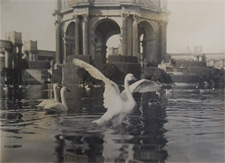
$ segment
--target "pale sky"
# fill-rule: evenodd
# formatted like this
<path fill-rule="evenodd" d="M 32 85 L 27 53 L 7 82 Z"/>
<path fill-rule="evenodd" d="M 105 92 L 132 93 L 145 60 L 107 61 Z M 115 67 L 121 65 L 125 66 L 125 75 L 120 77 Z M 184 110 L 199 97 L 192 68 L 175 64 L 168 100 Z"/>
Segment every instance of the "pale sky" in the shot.
<path fill-rule="evenodd" d="M 168 0 L 168 8 L 171 13 L 169 17 L 168 30 L 167 35 L 168 39 L 167 46 L 167 52 L 182 52 L 185 47 L 189 46 L 192 51 L 194 45 L 203 45 L 203 52 L 225 52 L 225 2 L 224 0 Z"/>
<path fill-rule="evenodd" d="M 168 0 L 168 10 L 170 10 L 169 20 L 167 34 L 167 50 L 169 53 L 176 52 L 183 52 L 188 45 L 192 50 L 195 45 L 203 45 L 203 52 L 225 52 L 225 0 Z M 55 0 L 0 0 L 1 5 L 0 7 L 1 21 L 0 25 L 1 31 L 0 35 L 1 39 L 4 39 L 4 32 L 16 30 L 14 31 L 22 32 L 22 40 L 38 40 L 38 49 L 43 50 L 55 50 L 55 28 L 54 23 L 55 19 L 52 15 L 53 10 L 55 9 Z"/>

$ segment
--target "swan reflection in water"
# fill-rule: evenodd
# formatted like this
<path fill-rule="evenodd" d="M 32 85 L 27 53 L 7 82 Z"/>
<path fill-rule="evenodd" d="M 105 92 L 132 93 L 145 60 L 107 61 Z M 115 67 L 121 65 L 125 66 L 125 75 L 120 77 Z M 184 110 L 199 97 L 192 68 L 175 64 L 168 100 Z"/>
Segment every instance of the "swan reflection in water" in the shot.
<path fill-rule="evenodd" d="M 10 89 L 2 91 L 1 108 L 1 128 L 2 140 L 1 152 L 3 153 L 2 162 L 29 162 L 33 161 L 40 162 L 104 162 L 106 160 L 113 160 L 110 162 L 123 162 L 130 160 L 134 162 L 164 162 L 165 160 L 169 162 L 177 162 L 184 160 L 194 162 L 201 160 L 207 162 L 224 162 L 224 144 L 218 143 L 224 141 L 224 90 L 208 90 L 203 94 L 205 98 L 203 101 L 196 89 L 173 89 L 167 106 L 166 101 L 149 100 L 149 96 L 155 96 L 148 93 L 141 95 L 134 95 L 137 106 L 127 118 L 127 122 L 116 126 L 97 126 L 90 122 L 101 116 L 105 111 L 102 105 L 102 88 L 94 89 L 90 89 L 90 96 L 86 95 L 83 90 L 69 87 L 72 91 L 67 96 L 67 101 L 69 105 L 69 110 L 67 115 L 47 115 L 36 108 L 36 104 L 40 103 L 40 99 L 52 97 L 49 86 L 32 86 L 27 90 L 14 90 Z M 111 152 L 115 158 L 110 157 Z M 170 157 L 166 156 L 168 151 Z"/>
<path fill-rule="evenodd" d="M 112 125 L 110 126 L 99 126 L 97 129 L 95 124 L 90 123 L 92 119 L 95 119 L 97 115 L 84 114 L 76 115 L 76 117 L 72 116 L 60 124 L 63 125 L 58 127 L 62 129 L 61 134 L 55 136 L 57 144 L 55 150 L 59 162 L 65 161 L 82 162 L 153 162 L 163 162 L 167 157 L 167 151 L 164 150 L 167 141 L 164 137 L 164 131 L 163 126 L 166 121 L 165 118 L 166 117 L 165 108 L 159 102 L 154 105 L 149 106 L 148 97 L 152 95 L 148 93 L 141 95 L 134 95 L 138 105 L 136 109 L 127 118 L 127 123 L 118 124 L 117 126 Z M 140 113 L 138 107 L 142 107 L 143 114 Z M 73 129 L 70 128 L 72 124 Z"/>
<path fill-rule="evenodd" d="M 127 123 L 118 124 L 117 126 L 103 126 L 96 129 L 96 125 L 91 123 L 90 122 L 98 117 L 100 113 L 104 111 L 102 104 L 102 88 L 93 89 L 92 97 L 86 97 L 81 100 L 75 100 L 73 105 L 69 106 L 74 108 L 69 109 L 68 114 L 64 115 L 46 115 L 42 112 L 36 110 L 36 103 L 30 103 L 26 106 L 23 106 L 22 116 L 16 116 L 26 125 L 14 134 L 21 133 L 24 140 L 22 139 L 20 148 L 23 149 L 19 154 L 27 148 L 31 151 L 33 160 L 51 161 L 55 158 L 59 162 L 67 161 L 80 162 L 106 162 L 111 160 L 117 162 L 154 160 L 158 162 L 166 157 L 161 157 L 165 143 L 161 144 L 160 142 L 166 142 L 163 137 L 162 133 L 158 131 L 163 126 L 157 125 L 149 131 L 149 127 L 145 125 L 150 124 L 150 117 L 143 115 L 141 115 L 138 109 L 141 105 L 143 112 L 147 113 L 153 108 L 148 108 L 148 105 L 144 106 L 141 99 L 145 96 L 137 96 L 135 99 L 138 105 L 136 109 L 127 118 Z M 31 142 L 34 145 L 29 145 L 25 142 L 27 139 L 27 133 L 35 139 Z M 45 146 L 47 151 L 37 153 L 37 151 L 43 147 L 42 141 L 47 142 Z M 25 152 L 22 157 L 18 160 L 22 161 L 30 159 L 30 156 L 25 156 Z M 78 89 L 72 93 L 77 93 L 77 99 L 82 99 L 80 92 Z M 25 95 L 35 96 L 31 93 L 33 92 L 32 87 L 30 92 L 24 92 Z M 153 117 L 152 122 L 157 124 L 159 122 Z M 84 107 L 87 109 L 83 112 L 79 109 Z M 72 112 L 77 109 L 75 108 L 78 107 L 79 111 Z M 156 112 L 162 110 L 158 109 L 154 109 Z M 41 92 L 39 99 L 43 97 Z M 15 152 L 10 152 L 15 156 L 16 156 Z M 41 159 L 41 155 L 47 155 Z"/>

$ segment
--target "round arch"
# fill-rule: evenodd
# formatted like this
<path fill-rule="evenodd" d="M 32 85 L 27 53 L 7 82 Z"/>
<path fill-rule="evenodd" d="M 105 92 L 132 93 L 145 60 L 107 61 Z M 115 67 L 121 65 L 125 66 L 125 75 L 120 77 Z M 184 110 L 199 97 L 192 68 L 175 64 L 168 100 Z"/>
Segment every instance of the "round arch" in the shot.
<path fill-rule="evenodd" d="M 97 61 L 98 59 L 100 63 L 97 64 L 107 63 L 106 62 L 106 58 L 107 48 L 106 44 L 108 39 L 112 36 L 118 34 L 120 34 L 120 28 L 118 24 L 118 23 L 111 19 L 103 19 L 98 22 L 96 22 L 96 24 L 94 28 L 95 40 L 96 45 L 95 46 L 95 57 Z"/>
<path fill-rule="evenodd" d="M 75 43 L 74 45 L 75 37 L 75 24 L 76 23 L 73 22 L 69 23 L 65 31 L 65 49 L 66 47 L 65 51 L 66 49 L 65 53 L 66 51 L 65 58 L 67 57 L 67 56 L 75 54 Z"/>
<path fill-rule="evenodd" d="M 156 45 L 156 39 L 155 32 L 152 25 L 149 22 L 145 21 L 141 21 L 138 25 L 138 38 L 139 52 L 141 56 L 141 61 L 142 63 L 149 62 L 156 62 L 153 60 L 157 60 L 155 59 Z"/>

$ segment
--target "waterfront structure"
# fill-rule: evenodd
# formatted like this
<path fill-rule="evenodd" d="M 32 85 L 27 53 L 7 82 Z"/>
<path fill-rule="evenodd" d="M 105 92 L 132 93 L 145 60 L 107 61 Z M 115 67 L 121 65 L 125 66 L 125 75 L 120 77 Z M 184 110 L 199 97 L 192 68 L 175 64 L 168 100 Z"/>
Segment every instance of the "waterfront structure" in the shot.
<path fill-rule="evenodd" d="M 29 41 L 24 41 L 24 45 L 22 42 L 22 33 L 20 32 L 13 31 L 5 34 L 5 40 L 0 40 L 0 58 L 1 64 L 0 68 L 1 76 L 1 80 L 0 78 L 1 83 L 10 84 L 19 84 L 23 83 L 32 84 L 42 84 L 49 81 L 49 74 L 48 70 L 50 67 L 50 62 L 54 62 L 55 58 L 55 52 L 53 51 L 42 50 L 38 50 L 37 45 L 37 41 L 27 40 Z"/>
<path fill-rule="evenodd" d="M 43 50 L 39 50 L 38 47 L 37 41 L 29 40 L 25 41 L 24 42 L 23 50 L 24 54 L 24 58 L 29 62 L 33 62 L 44 61 L 49 62 L 53 60 L 55 60 L 55 51 Z"/>
<path fill-rule="evenodd" d="M 13 32 L 9 32 L 5 34 L 5 40 L 0 40 L 0 44 L 1 62 L 1 83 L 7 82 L 5 83 L 10 84 L 20 83 L 21 81 L 21 71 L 22 51 L 22 33 L 14 31 Z"/>
<path fill-rule="evenodd" d="M 88 55 L 92 57 L 92 60 L 101 60 L 101 64 L 106 62 L 106 41 L 112 36 L 116 34 L 120 34 L 121 56 L 134 56 L 139 59 L 141 58 L 140 53 L 149 61 L 161 62 L 166 53 L 166 34 L 168 19 L 167 21 L 168 12 L 166 8 L 166 0 L 89 0 L 58 0 L 57 9 L 54 13 L 57 19 L 55 23 L 56 27 L 56 63 L 65 63 L 69 55 Z"/>
<path fill-rule="evenodd" d="M 207 66 L 209 66 L 217 68 L 221 68 L 225 69 L 225 53 L 205 53 Z"/>
<path fill-rule="evenodd" d="M 141 60 L 147 60 L 147 62 L 152 62 L 159 63 L 163 60 L 166 53 L 166 47 L 168 15 L 166 0 L 57 0 L 57 9 L 53 14 L 56 18 L 55 24 L 56 28 L 56 61 L 57 65 L 64 64 L 63 75 L 63 82 L 71 81 L 72 84 L 77 78 L 77 73 L 71 70 L 75 68 L 68 63 L 75 57 L 79 58 L 93 64 L 98 68 L 107 63 L 115 64 L 122 72 L 126 73 L 131 72 L 137 76 L 140 76 L 140 66 Z M 107 60 L 107 48 L 106 44 L 108 39 L 115 35 L 119 35 L 119 48 L 118 55 L 110 56 Z"/>
<path fill-rule="evenodd" d="M 199 54 L 193 53 L 171 53 L 167 54 L 169 55 L 171 59 L 180 60 L 190 61 L 201 62 L 206 62 L 206 65 L 211 67 L 220 68 L 218 69 L 222 68 L 225 69 L 225 53 L 221 53 L 223 52 L 219 53 L 203 53 Z"/>

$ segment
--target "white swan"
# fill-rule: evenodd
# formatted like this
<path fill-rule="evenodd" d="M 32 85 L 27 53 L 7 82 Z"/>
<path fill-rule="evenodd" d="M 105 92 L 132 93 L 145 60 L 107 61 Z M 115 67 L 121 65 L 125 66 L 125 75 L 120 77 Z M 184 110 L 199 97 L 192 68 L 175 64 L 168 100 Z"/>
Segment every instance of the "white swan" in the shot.
<path fill-rule="evenodd" d="M 47 105 L 50 105 L 56 102 L 59 102 L 59 98 L 57 92 L 58 87 L 59 87 L 57 83 L 54 83 L 53 86 L 53 92 L 54 96 L 53 94 L 54 98 L 53 99 L 49 99 L 43 100 L 39 105 L 38 103 L 37 107 L 41 107 L 42 108 Z"/>
<path fill-rule="evenodd" d="M 66 87 L 62 87 L 60 91 L 60 92 L 62 103 L 58 102 L 56 102 L 50 105 L 46 105 L 43 107 L 44 111 L 46 111 L 48 113 L 55 113 L 55 112 L 59 113 L 67 111 L 68 109 L 65 98 L 65 92 L 69 92 L 69 91 Z"/>
<path fill-rule="evenodd" d="M 160 85 L 155 82 L 148 80 L 144 79 L 140 80 L 129 86 L 129 81 L 134 80 L 135 80 L 134 76 L 130 73 L 126 75 L 124 82 L 125 90 L 121 93 L 116 83 L 107 78 L 97 69 L 91 65 L 81 60 L 75 58 L 74 60 L 73 58 L 73 64 L 82 68 L 83 68 L 90 73 L 90 75 L 99 80 L 101 80 L 104 82 L 105 86 L 104 95 L 103 93 L 104 102 L 103 104 L 106 109 L 107 107 L 107 110 L 103 116 L 99 119 L 92 122 L 94 122 L 100 125 L 108 121 L 114 117 L 116 115 L 123 113 L 128 113 L 132 111 L 136 104 L 136 103 L 132 95 L 132 93 L 136 92 L 140 92 L 142 93 L 152 91 L 157 91 L 160 89 Z"/>

